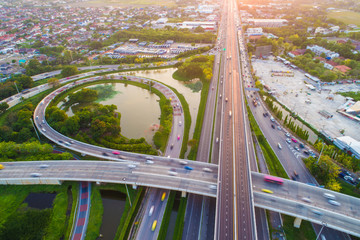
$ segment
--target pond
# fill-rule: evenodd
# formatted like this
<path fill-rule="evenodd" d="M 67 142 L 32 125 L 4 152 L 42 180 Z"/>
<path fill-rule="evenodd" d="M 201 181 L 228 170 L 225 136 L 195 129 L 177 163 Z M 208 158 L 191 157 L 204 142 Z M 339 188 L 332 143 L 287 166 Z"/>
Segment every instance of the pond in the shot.
<path fill-rule="evenodd" d="M 191 117 L 191 124 L 189 134 L 189 139 L 192 139 L 196 122 L 201 95 L 201 91 L 195 93 L 190 87 L 186 86 L 188 83 L 181 81 L 175 80 L 172 76 L 176 69 L 177 68 L 169 68 L 165 69 L 145 70 L 131 72 L 131 74 L 156 80 L 176 89 L 180 93 L 182 94 L 188 103 Z"/>
<path fill-rule="evenodd" d="M 126 195 L 122 192 L 110 190 L 100 190 L 101 195 L 104 209 L 102 220 L 102 224 L 100 230 L 100 234 L 102 234 L 102 240 L 112 240 L 114 239 L 123 213 L 125 208 L 126 199 Z"/>
<path fill-rule="evenodd" d="M 136 139 L 144 137 L 149 144 L 152 144 L 152 139 L 155 132 L 156 126 L 160 124 L 160 120 L 161 110 L 158 102 L 159 98 L 156 94 L 151 94 L 148 90 L 128 84 L 118 83 L 112 83 L 114 94 L 109 95 L 109 98 L 103 98 L 98 101 L 97 102 L 103 105 L 109 105 L 113 104 L 117 106 L 117 110 L 116 111 L 121 113 L 120 126 L 122 135 L 128 138 L 132 138 Z M 110 84 L 97 84 L 86 87 L 89 88 L 97 88 Z M 68 117 L 73 115 L 71 108 L 70 107 L 67 111 Z M 62 104 L 61 102 L 58 106 Z"/>
<path fill-rule="evenodd" d="M 29 194 L 23 202 L 28 204 L 28 207 L 42 210 L 43 209 L 52 208 L 53 202 L 56 196 L 56 193 L 29 193 Z"/>

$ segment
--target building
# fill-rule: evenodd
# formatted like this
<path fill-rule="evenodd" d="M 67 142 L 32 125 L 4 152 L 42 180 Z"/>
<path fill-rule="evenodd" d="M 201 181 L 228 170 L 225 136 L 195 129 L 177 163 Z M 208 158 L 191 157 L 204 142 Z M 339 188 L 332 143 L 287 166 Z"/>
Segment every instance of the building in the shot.
<path fill-rule="evenodd" d="M 264 33 L 263 34 L 263 30 L 260 26 L 259 28 L 248 28 L 245 33 L 245 36 L 254 36 L 254 35 L 258 36 L 262 36 Z"/>
<path fill-rule="evenodd" d="M 288 57 L 289 55 L 292 59 L 293 58 L 297 56 L 303 55 L 305 53 L 306 49 L 299 49 L 292 51 L 288 52 Z"/>
<path fill-rule="evenodd" d="M 330 58 L 335 58 L 341 56 L 338 53 L 328 50 L 322 47 L 315 45 L 311 45 L 313 46 L 307 46 L 306 49 L 308 49 L 315 53 L 315 54 L 319 56 L 323 53 L 324 53 L 326 57 L 332 59 Z"/>
<path fill-rule="evenodd" d="M 333 143 L 338 147 L 343 150 L 347 152 L 348 154 L 353 156 L 357 158 L 358 159 L 360 159 L 360 142 L 348 136 L 341 136 L 343 137 L 339 137 L 335 138 Z"/>
<path fill-rule="evenodd" d="M 350 69 L 351 71 L 351 68 L 344 65 L 337 65 L 339 66 L 335 66 L 334 69 L 335 70 L 341 72 L 342 74 L 346 74 Z"/>
<path fill-rule="evenodd" d="M 248 23 L 251 25 L 259 27 L 279 27 L 286 26 L 288 23 L 289 22 L 285 19 L 248 19 Z"/>
<path fill-rule="evenodd" d="M 200 26 L 204 29 L 207 30 L 215 30 L 216 28 L 216 22 L 211 21 L 207 22 L 197 21 L 184 21 L 180 27 L 181 28 L 185 28 L 194 29 Z"/>

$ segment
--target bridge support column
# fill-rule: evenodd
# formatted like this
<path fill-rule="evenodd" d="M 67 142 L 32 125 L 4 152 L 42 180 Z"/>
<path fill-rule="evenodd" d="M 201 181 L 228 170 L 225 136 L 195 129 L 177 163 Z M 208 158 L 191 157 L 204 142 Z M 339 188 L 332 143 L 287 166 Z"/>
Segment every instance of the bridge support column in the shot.
<path fill-rule="evenodd" d="M 135 185 L 132 185 L 132 188 L 136 190 L 137 189 L 137 185 L 133 184 Z"/>
<path fill-rule="evenodd" d="M 295 217 L 294 226 L 296 228 L 300 228 L 300 227 L 302 220 L 302 219 L 297 217 L 296 219 Z"/>
<path fill-rule="evenodd" d="M 186 192 L 184 191 L 181 192 L 181 197 L 186 197 Z"/>

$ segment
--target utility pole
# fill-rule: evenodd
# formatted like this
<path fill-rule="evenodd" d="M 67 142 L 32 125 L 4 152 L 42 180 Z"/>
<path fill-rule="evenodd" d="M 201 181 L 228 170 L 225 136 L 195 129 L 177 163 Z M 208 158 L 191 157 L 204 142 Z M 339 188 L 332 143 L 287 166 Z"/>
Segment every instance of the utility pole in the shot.
<path fill-rule="evenodd" d="M 130 207 L 132 207 L 132 204 L 130 196 L 127 185 L 126 183 L 125 185 L 127 193 L 129 199 Z"/>
<path fill-rule="evenodd" d="M 15 86 L 18 93 L 20 93 L 17 86 L 16 81 L 14 81 Z"/>
<path fill-rule="evenodd" d="M 323 151 L 325 145 L 326 144 L 322 143 L 322 148 L 317 161 L 316 164 L 318 164 Z"/>
<path fill-rule="evenodd" d="M 30 120 L 34 128 L 34 130 L 38 138 L 40 143 L 41 143 L 41 141 L 35 126 L 33 121 L 31 117 Z"/>

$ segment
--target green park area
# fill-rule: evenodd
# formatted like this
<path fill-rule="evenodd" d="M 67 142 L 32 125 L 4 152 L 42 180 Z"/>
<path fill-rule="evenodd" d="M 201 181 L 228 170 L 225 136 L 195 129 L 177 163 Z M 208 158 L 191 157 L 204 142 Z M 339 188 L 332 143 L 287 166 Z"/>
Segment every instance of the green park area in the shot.
<path fill-rule="evenodd" d="M 330 18 L 336 19 L 336 20 L 344 22 L 346 24 L 354 24 L 358 26 L 360 26 L 360 13 L 355 12 L 351 11 L 347 11 L 343 10 L 345 11 L 332 11 L 328 13 L 327 17 Z"/>

